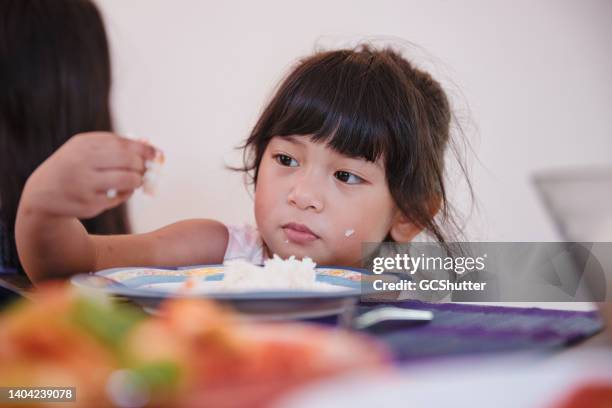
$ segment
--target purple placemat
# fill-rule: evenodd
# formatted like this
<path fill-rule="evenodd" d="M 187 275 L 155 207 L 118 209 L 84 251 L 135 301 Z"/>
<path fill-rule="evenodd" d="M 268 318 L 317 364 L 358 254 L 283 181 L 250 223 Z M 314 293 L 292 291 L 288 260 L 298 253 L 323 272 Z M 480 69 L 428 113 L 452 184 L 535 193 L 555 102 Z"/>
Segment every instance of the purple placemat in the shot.
<path fill-rule="evenodd" d="M 379 332 L 370 332 L 390 346 L 398 362 L 405 362 L 446 356 L 496 352 L 525 351 L 550 351 L 574 344 L 592 336 L 602 330 L 603 324 L 596 311 L 589 312 L 490 306 L 472 305 L 448 303 L 434 304 L 411 300 L 391 303 L 362 303 L 360 309 L 361 313 L 369 308 L 390 305 L 422 310 L 430 310 L 435 314 L 432 322 L 415 326 L 399 326 Z"/>

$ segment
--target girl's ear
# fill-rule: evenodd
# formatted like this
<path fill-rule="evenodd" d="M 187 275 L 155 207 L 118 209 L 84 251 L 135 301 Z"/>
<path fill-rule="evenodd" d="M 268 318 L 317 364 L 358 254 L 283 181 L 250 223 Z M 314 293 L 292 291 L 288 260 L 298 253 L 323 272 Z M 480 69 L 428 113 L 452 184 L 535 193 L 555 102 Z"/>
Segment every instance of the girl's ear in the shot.
<path fill-rule="evenodd" d="M 400 243 L 406 243 L 411 241 L 417 234 L 421 232 L 421 228 L 417 226 L 399 211 L 398 211 L 394 218 L 393 223 L 390 230 L 390 234 L 394 241 Z"/>
<path fill-rule="evenodd" d="M 395 242 L 402 243 L 410 242 L 416 235 L 422 231 L 422 227 L 420 227 L 410 220 L 396 208 L 396 211 L 390 231 L 391 236 Z M 430 201 L 429 212 L 432 218 L 437 214 L 441 206 L 441 198 L 437 196 Z"/>

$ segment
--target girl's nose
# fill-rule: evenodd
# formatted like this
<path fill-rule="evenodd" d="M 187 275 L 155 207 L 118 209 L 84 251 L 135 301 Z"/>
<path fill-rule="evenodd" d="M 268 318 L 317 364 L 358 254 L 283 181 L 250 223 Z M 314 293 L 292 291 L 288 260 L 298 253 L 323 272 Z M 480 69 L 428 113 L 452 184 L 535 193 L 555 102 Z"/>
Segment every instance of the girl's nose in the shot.
<path fill-rule="evenodd" d="M 307 175 L 304 175 L 293 187 L 288 196 L 288 203 L 302 210 L 312 210 L 316 212 L 322 211 L 324 207 L 323 201 L 320 194 L 320 189 L 316 188 L 317 183 L 314 178 Z"/>

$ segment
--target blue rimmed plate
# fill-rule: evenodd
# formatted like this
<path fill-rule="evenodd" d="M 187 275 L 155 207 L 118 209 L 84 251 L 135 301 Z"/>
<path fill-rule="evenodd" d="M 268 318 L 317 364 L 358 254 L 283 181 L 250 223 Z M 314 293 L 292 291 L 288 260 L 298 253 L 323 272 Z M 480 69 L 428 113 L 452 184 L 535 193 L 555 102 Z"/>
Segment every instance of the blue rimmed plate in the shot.
<path fill-rule="evenodd" d="M 224 265 L 203 265 L 190 267 L 172 268 L 145 268 L 137 267 L 108 269 L 92 274 L 75 275 L 71 280 L 74 285 L 81 287 L 100 290 L 110 295 L 131 300 L 150 310 L 155 310 L 164 299 L 179 297 L 191 297 L 212 299 L 229 305 L 241 313 L 271 320 L 277 319 L 312 318 L 341 314 L 354 306 L 360 295 L 364 294 L 362 278 L 369 273 L 363 270 L 339 267 L 317 267 L 317 282 L 326 290 L 294 291 L 281 290 L 265 291 L 244 291 L 238 292 L 216 291 L 215 289 L 224 276 Z M 198 283 L 198 292 L 186 290 L 187 280 Z"/>

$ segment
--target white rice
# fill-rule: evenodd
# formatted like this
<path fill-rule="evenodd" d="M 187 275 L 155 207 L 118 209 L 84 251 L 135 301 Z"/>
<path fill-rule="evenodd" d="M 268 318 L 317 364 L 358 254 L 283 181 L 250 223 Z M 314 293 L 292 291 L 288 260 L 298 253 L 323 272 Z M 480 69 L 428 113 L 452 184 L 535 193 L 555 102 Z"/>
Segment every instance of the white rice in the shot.
<path fill-rule="evenodd" d="M 255 265 L 243 260 L 233 260 L 224 262 L 224 279 L 220 281 L 202 281 L 192 282 L 189 292 L 196 293 L 235 292 L 266 291 L 339 291 L 347 288 L 344 287 L 316 281 L 316 263 L 307 257 L 297 261 L 293 255 L 285 261 L 275 254 L 272 259 L 265 260 L 263 267 Z"/>

